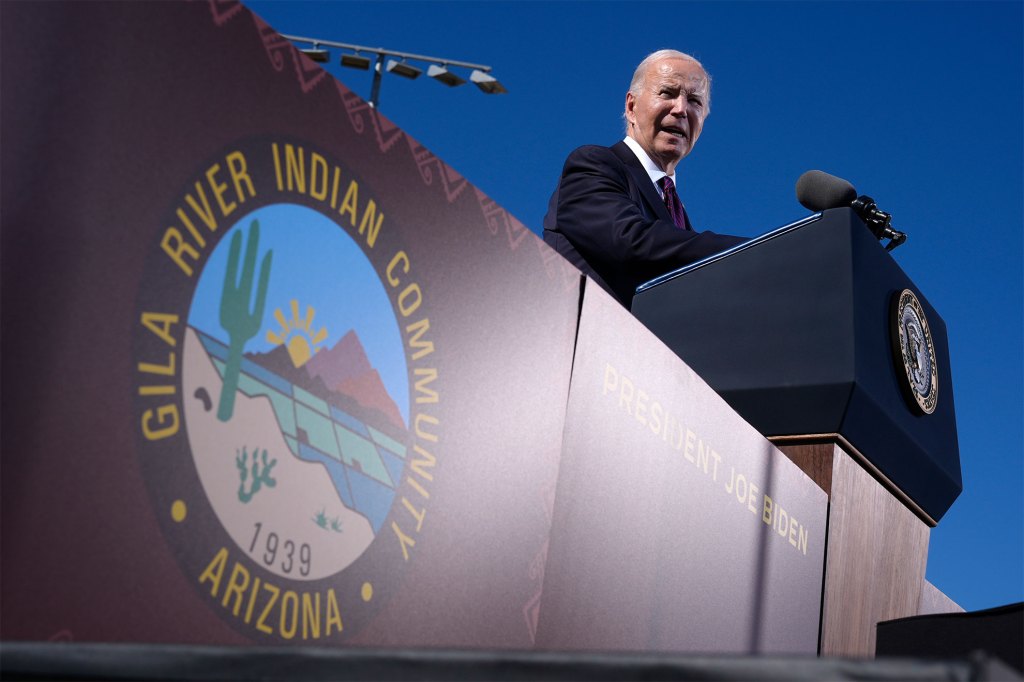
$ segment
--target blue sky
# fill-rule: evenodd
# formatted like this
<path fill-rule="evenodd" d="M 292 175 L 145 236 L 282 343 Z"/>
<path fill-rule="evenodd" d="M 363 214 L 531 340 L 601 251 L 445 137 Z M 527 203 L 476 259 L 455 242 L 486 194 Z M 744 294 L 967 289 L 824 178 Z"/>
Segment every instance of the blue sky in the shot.
<path fill-rule="evenodd" d="M 310 342 L 323 329 L 327 335 L 315 345 L 316 350 L 333 348 L 350 330 L 355 329 L 371 365 L 376 369 L 403 417 L 408 423 L 408 383 L 403 340 L 391 308 L 391 303 L 375 270 L 356 242 L 337 228 L 337 224 L 313 209 L 289 204 L 278 204 L 258 209 L 240 219 L 220 241 L 204 267 L 191 304 L 188 323 L 228 344 L 228 337 L 220 322 L 220 309 L 231 238 L 237 230 L 243 233 L 237 273 L 240 277 L 253 221 L 259 221 L 260 233 L 254 282 L 258 280 L 264 254 L 271 250 L 272 257 L 260 332 L 246 342 L 245 353 L 268 353 L 279 343 L 267 340 L 266 331 L 274 331 L 279 337 L 299 333 Z M 279 309 L 288 327 L 284 330 L 274 314 Z M 298 318 L 296 322 L 291 306 L 293 300 L 298 302 Z M 294 225 L 301 222 L 304 229 L 296 232 Z M 310 334 L 297 330 L 308 326 Z"/>
<path fill-rule="evenodd" d="M 491 65 L 509 94 L 487 97 L 471 85 L 450 89 L 426 77 L 412 81 L 384 74 L 379 110 L 537 232 L 567 152 L 584 143 L 610 144 L 622 137 L 621 105 L 634 66 L 649 52 L 668 46 L 695 55 L 713 76 L 711 113 L 693 153 L 678 168 L 681 196 L 697 228 L 754 236 L 808 214 L 794 197 L 794 182 L 807 169 L 821 169 L 846 178 L 893 216 L 893 225 L 910 237 L 893 255 L 944 319 L 949 331 L 964 492 L 931 535 L 927 579 L 969 611 L 1024 600 L 1024 309 L 1022 255 L 1024 165 L 1021 2 L 358 2 L 275 2 L 260 0 L 245 3 L 281 32 Z M 370 74 L 338 67 L 336 50 L 328 70 L 361 96 L 370 96 Z"/>

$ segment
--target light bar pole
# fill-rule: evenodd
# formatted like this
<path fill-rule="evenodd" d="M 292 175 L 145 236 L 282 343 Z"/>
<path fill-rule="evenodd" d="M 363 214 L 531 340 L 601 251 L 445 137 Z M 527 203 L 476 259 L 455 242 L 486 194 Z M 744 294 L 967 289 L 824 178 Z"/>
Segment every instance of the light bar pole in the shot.
<path fill-rule="evenodd" d="M 369 104 L 376 109 L 378 105 L 385 57 L 390 56 L 406 60 L 420 61 L 444 67 L 453 66 L 474 70 L 470 80 L 486 94 L 497 94 L 506 92 L 503 86 L 490 74 L 492 66 L 417 54 L 381 48 L 377 48 L 316 38 L 281 34 L 284 38 L 294 42 L 311 44 L 316 48 L 326 46 L 348 50 L 358 53 L 367 53 L 376 55 L 374 74 Z"/>
<path fill-rule="evenodd" d="M 376 109 L 378 107 L 380 90 L 382 78 L 383 65 L 386 54 L 380 51 L 377 56 L 376 62 L 373 68 L 374 70 L 370 101 L 370 106 Z"/>

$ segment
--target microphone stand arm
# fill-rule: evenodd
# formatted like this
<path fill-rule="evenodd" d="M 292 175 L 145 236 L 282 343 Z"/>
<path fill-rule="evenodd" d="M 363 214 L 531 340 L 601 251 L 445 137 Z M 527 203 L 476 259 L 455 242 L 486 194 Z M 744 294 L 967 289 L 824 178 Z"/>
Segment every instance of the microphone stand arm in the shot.
<path fill-rule="evenodd" d="M 889 243 L 885 247 L 887 251 L 891 251 L 905 242 L 907 238 L 906 234 L 891 227 L 891 215 L 878 209 L 874 200 L 866 195 L 861 195 L 851 203 L 851 207 L 870 229 L 877 239 L 890 239 Z"/>

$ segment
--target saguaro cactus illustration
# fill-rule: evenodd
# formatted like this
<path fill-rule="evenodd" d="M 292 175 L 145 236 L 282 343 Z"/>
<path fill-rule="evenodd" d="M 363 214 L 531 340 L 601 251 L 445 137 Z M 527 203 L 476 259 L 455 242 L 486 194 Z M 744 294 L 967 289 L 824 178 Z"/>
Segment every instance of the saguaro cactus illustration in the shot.
<path fill-rule="evenodd" d="M 250 310 L 259 240 L 259 222 L 253 219 L 249 232 L 240 281 L 238 277 L 238 265 L 242 242 L 241 231 L 235 233 L 231 240 L 220 307 L 220 323 L 229 336 L 229 348 L 218 409 L 218 419 L 225 422 L 232 418 L 244 347 L 247 341 L 257 334 L 261 326 L 273 252 L 269 249 L 262 260 L 254 307 Z"/>

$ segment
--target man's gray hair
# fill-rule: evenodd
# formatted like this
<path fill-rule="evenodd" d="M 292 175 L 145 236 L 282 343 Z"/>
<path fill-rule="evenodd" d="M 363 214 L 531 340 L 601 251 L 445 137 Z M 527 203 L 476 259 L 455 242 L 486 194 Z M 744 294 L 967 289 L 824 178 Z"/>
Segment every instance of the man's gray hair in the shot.
<path fill-rule="evenodd" d="M 635 69 L 628 91 L 635 96 L 640 94 L 648 68 L 652 63 L 668 58 L 676 58 L 694 62 L 704 71 L 707 87 L 705 110 L 705 116 L 710 113 L 711 103 L 711 76 L 699 61 L 691 55 L 672 49 L 660 49 L 646 56 Z M 625 110 L 622 115 L 625 121 Z"/>

